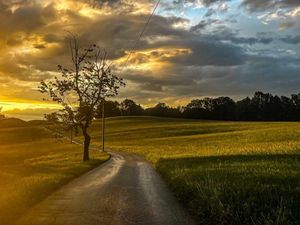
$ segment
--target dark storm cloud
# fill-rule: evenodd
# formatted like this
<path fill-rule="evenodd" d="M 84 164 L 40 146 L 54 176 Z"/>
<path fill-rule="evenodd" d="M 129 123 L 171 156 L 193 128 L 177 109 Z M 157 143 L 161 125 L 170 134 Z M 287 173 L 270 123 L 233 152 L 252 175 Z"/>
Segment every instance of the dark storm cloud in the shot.
<path fill-rule="evenodd" d="M 299 44 L 300 42 L 300 35 L 296 35 L 298 36 L 287 36 L 283 38 L 279 39 L 282 41 L 289 44 Z"/>
<path fill-rule="evenodd" d="M 258 10 L 264 10 L 273 6 L 274 2 L 274 0 L 244 0 L 242 3 L 242 5 L 247 7 L 248 9 L 253 11 Z"/>
<path fill-rule="evenodd" d="M 194 79 L 189 77 L 187 73 L 185 77 L 184 77 L 179 73 L 172 69 L 170 70 L 164 72 L 166 72 L 165 76 L 153 76 L 153 73 L 151 77 L 151 72 L 146 76 L 142 76 L 139 74 L 133 72 L 129 74 L 126 75 L 126 79 L 138 84 L 139 84 L 141 90 L 145 90 L 147 92 L 156 92 L 160 93 L 166 90 L 167 89 L 179 87 L 186 86 L 190 85 L 190 79 Z M 170 76 L 172 77 L 170 80 Z"/>
<path fill-rule="evenodd" d="M 83 18 L 79 15 L 67 11 L 66 13 L 71 19 L 73 24 L 79 24 L 83 23 L 83 25 L 77 25 L 73 27 L 72 32 L 78 35 L 82 47 L 85 47 L 92 43 L 96 43 L 107 50 L 111 59 L 115 59 L 125 55 L 125 51 L 131 50 L 132 46 L 145 22 L 149 15 L 129 15 L 120 17 L 111 15 L 94 18 Z M 13 58 L 2 58 L 2 68 L 6 68 L 4 72 L 16 78 L 23 80 L 36 80 L 36 76 L 30 76 L 27 74 L 42 71 L 47 71 L 56 72 L 56 65 L 61 64 L 69 65 L 68 33 L 58 25 L 53 27 L 50 23 L 46 33 L 40 30 L 36 30 L 41 36 L 44 43 L 40 43 L 32 44 L 32 47 L 38 50 L 38 54 L 31 54 L 24 56 L 21 54 L 15 54 Z M 186 19 L 175 17 L 170 17 L 154 16 L 144 36 L 146 38 L 154 38 L 163 36 L 181 40 L 190 36 L 188 31 L 181 29 L 176 29 L 172 26 L 177 23 L 186 22 Z M 7 45 L 14 46 L 20 45 L 23 41 L 28 39 L 30 35 L 21 35 L 20 38 L 12 32 L 8 33 L 11 38 L 7 40 Z M 142 39 L 137 46 L 137 50 L 143 50 L 151 47 L 155 47 L 150 45 L 147 40 Z M 40 73 L 40 79 L 48 77 L 44 73 Z M 47 44 L 55 44 L 55 47 L 47 48 Z M 24 30 L 23 28 L 15 31 L 13 32 L 20 32 Z M 156 47 L 160 47 L 160 43 L 156 43 Z M 26 69 L 30 64 L 30 69 Z M 13 68 L 9 65 L 14 64 Z M 172 44 L 166 45 L 172 47 Z M 39 11 L 43 11 L 42 7 Z M 10 17 L 14 17 L 11 13 Z M 44 28 L 43 24 L 40 28 Z M 13 21 L 13 18 L 8 19 Z"/>
<path fill-rule="evenodd" d="M 293 21 L 284 21 L 286 22 L 281 22 L 280 24 L 280 28 L 284 30 L 285 29 L 294 28 L 296 25 L 297 24 Z"/>
<path fill-rule="evenodd" d="M 192 49 L 192 53 L 189 55 L 180 56 L 169 59 L 160 59 L 163 60 L 170 60 L 176 63 L 187 65 L 235 65 L 243 63 L 244 53 L 241 47 L 234 46 L 230 44 L 226 44 L 222 43 L 217 40 L 210 41 L 206 38 L 202 38 L 198 35 L 193 34 L 187 30 L 175 28 L 172 25 L 181 22 L 185 22 L 184 19 L 176 17 L 170 17 L 154 16 L 145 34 L 144 39 L 137 45 L 137 50 L 143 50 L 159 48 L 171 48 L 175 47 Z M 139 32 L 145 18 L 144 16 L 129 16 L 120 18 L 111 16 L 103 17 L 90 25 L 80 38 L 85 43 L 90 43 L 97 41 L 104 47 L 108 49 L 112 58 L 123 56 L 124 52 L 119 49 L 129 50 L 132 46 L 132 40 L 134 40 Z M 153 43 L 147 41 L 147 38 L 155 38 L 156 37 L 159 39 Z M 170 37 L 168 41 L 159 40 L 160 37 Z M 113 39 L 110 37 L 117 37 Z M 139 60 L 143 60 L 141 57 Z"/>
<path fill-rule="evenodd" d="M 130 15 L 121 17 L 109 16 L 103 16 L 97 20 L 92 21 L 81 30 L 80 40 L 81 39 L 83 43 L 90 43 L 97 42 L 103 47 L 107 49 L 110 53 L 110 57 L 113 58 L 119 57 L 123 55 L 125 50 L 129 50 L 131 49 L 143 26 L 147 17 L 146 15 Z M 175 17 L 171 17 L 153 16 L 151 23 L 148 27 L 143 39 L 139 41 L 137 49 L 146 49 L 150 47 L 148 42 L 145 38 L 153 38 L 162 36 L 177 39 L 184 39 L 184 37 L 189 38 L 190 34 L 188 31 L 181 29 L 175 29 L 173 26 L 174 24 L 187 21 L 186 19 Z M 159 42 L 156 46 L 159 47 Z"/>
<path fill-rule="evenodd" d="M 215 10 L 211 8 L 209 8 L 205 14 L 204 17 L 210 17 L 215 14 Z"/>
<path fill-rule="evenodd" d="M 45 49 L 46 47 L 46 46 L 42 44 L 41 44 L 34 45 L 34 48 L 39 49 Z"/>
<path fill-rule="evenodd" d="M 251 92 L 257 89 L 266 90 L 270 89 L 275 91 L 290 90 L 288 85 L 293 88 L 300 85 L 298 59 L 273 53 L 277 57 L 260 57 L 257 51 L 247 51 L 256 45 L 268 45 L 277 40 L 290 44 L 299 44 L 299 36 L 274 37 L 273 33 L 261 33 L 254 36 L 244 36 L 238 31 L 228 27 L 227 20 L 214 19 L 212 10 L 209 16 L 191 28 L 175 25 L 190 23 L 186 18 L 155 15 L 135 50 L 139 54 L 139 58 L 132 57 L 131 65 L 147 64 L 153 58 L 163 65 L 158 68 L 134 69 L 130 70 L 125 68 L 125 72 L 121 74 L 128 82 L 137 85 L 122 95 L 136 100 L 144 98 L 162 97 L 166 98 L 171 97 L 178 98 L 186 96 L 221 95 L 237 95 Z M 8 57 L 4 54 L 0 55 L 0 68 L 7 68 L 1 72 L 10 77 L 25 81 L 35 81 L 51 77 L 51 72 L 56 71 L 56 64 L 68 65 L 70 60 L 66 30 L 77 34 L 82 47 L 95 43 L 108 50 L 110 59 L 116 59 L 125 55 L 132 47 L 149 15 L 148 13 L 130 14 L 103 14 L 92 17 L 82 16 L 76 10 L 66 9 L 59 17 L 52 4 L 42 6 L 38 4 L 31 4 L 27 2 L 12 12 L 7 5 L 2 4 L 0 10 L 0 28 L 6 36 L 3 40 L 9 48 L 22 47 L 22 42 L 29 42 L 31 35 L 39 35 L 39 41 L 27 44 L 35 49 L 35 54 L 22 55 L 15 51 L 12 58 Z M 244 4 L 259 9 L 266 9 L 271 1 L 262 1 L 258 2 L 246 0 Z M 126 1 L 101 1 L 103 5 L 108 5 L 112 7 L 124 6 L 124 10 L 133 9 L 124 5 Z M 206 7 L 226 1 L 208 0 L 202 2 Z M 294 5 L 294 1 L 280 1 L 284 5 Z M 61 15 L 69 22 L 59 20 Z M 164 55 L 167 50 L 175 54 Z M 237 22 L 234 16 L 231 22 Z M 177 53 L 175 49 L 183 49 Z M 188 1 L 192 3 L 197 1 Z"/>
<path fill-rule="evenodd" d="M 122 8 L 121 12 L 126 13 L 124 12 L 130 13 L 128 12 L 132 12 L 135 10 L 133 4 L 130 2 L 125 1 L 121 0 L 84 0 L 82 1 L 87 1 L 94 7 L 98 7 L 100 8 L 109 6 L 112 10 L 116 10 Z"/>
<path fill-rule="evenodd" d="M 156 0 L 141 0 L 137 1 L 133 0 L 80 0 L 81 1 L 90 4 L 91 6 L 95 8 L 99 8 L 108 7 L 116 13 L 114 14 L 121 14 L 125 15 L 129 13 L 133 13 L 136 12 L 137 8 L 137 5 L 143 5 L 150 4 L 152 5 L 156 3 Z M 74 0 L 74 1 L 78 1 L 79 0 Z M 163 3 L 164 2 L 160 3 L 163 4 Z M 151 10 L 150 8 L 149 11 Z"/>
<path fill-rule="evenodd" d="M 274 57 L 253 56 L 250 57 L 248 62 L 242 69 L 239 74 L 241 87 L 252 92 L 256 90 L 269 91 L 276 93 L 284 94 L 288 93 L 299 92 L 300 79 L 299 74 L 300 68 L 298 64 L 300 58 L 286 57 L 282 57 L 278 58 Z"/>
<path fill-rule="evenodd" d="M 96 4 L 94 3 L 103 4 L 114 4 L 122 2 L 121 0 L 93 0 L 89 2 Z"/>
<path fill-rule="evenodd" d="M 206 66 L 204 65 L 226 66 L 230 66 L 243 64 L 245 58 L 245 54 L 242 48 L 237 46 L 206 40 L 202 40 L 200 41 L 190 41 L 189 43 L 185 43 L 185 45 L 192 49 L 193 53 L 187 56 L 174 58 L 174 63 L 178 64 L 191 65 L 199 65 Z"/>
<path fill-rule="evenodd" d="M 244 0 L 242 3 L 242 5 L 246 7 L 251 11 L 258 11 L 270 9 L 273 9 L 274 7 L 287 8 L 300 6 L 300 1 L 298 0 Z"/>
<path fill-rule="evenodd" d="M 226 40 L 231 42 L 235 44 L 244 44 L 251 45 L 258 44 L 262 44 L 266 45 L 271 43 L 275 40 L 271 37 L 265 37 L 261 38 L 253 37 L 244 37 L 232 36 L 229 36 L 221 38 L 221 40 Z"/>
<path fill-rule="evenodd" d="M 176 56 L 167 59 L 161 58 L 162 61 L 167 61 L 180 66 L 205 66 L 209 65 L 222 66 L 230 66 L 243 64 L 245 59 L 245 51 L 235 44 L 242 44 L 268 43 L 271 39 L 243 38 L 232 32 L 216 33 L 212 35 L 199 35 L 184 29 L 174 28 L 173 24 L 188 22 L 187 20 L 179 17 L 165 17 L 156 15 L 152 19 L 143 38 L 139 43 L 136 50 L 140 51 L 154 48 L 171 48 L 175 47 L 182 48 L 187 48 L 192 50 L 191 54 Z M 87 19 L 73 13 L 67 12 L 74 24 L 84 23 L 84 26 L 76 26 L 74 32 L 78 34 L 82 46 L 87 46 L 91 43 L 98 43 L 101 47 L 106 48 L 109 53 L 110 58 L 114 59 L 125 55 L 125 51 L 129 51 L 133 45 L 133 40 L 135 40 L 144 24 L 144 22 L 147 18 L 147 15 L 129 15 L 120 17 L 111 15 L 98 17 L 97 19 Z M 67 33 L 58 33 L 54 30 L 53 32 L 47 33 L 43 36 L 43 40 L 47 43 L 55 43 L 59 44 L 57 48 L 50 50 L 43 44 L 33 45 L 36 49 L 43 51 L 43 55 L 23 57 L 19 56 L 14 59 L 19 62 L 18 65 L 27 65 L 31 64 L 33 68 L 42 71 L 56 71 L 56 64 L 64 64 L 68 65 L 69 57 L 68 43 L 65 37 Z M 14 73 L 22 79 L 36 79 L 36 77 L 28 76 L 27 72 L 24 76 L 21 67 L 17 74 L 17 65 Z M 204 24 L 213 23 L 218 24 L 221 22 L 217 20 L 208 19 Z M 148 39 L 158 38 L 154 43 L 149 42 Z M 169 41 L 159 40 L 160 37 L 169 38 Z M 231 41 L 233 44 L 222 43 L 222 41 Z M 140 58 L 139 61 L 147 61 L 147 59 Z M 196 30 L 196 26 L 190 30 Z"/>
<path fill-rule="evenodd" d="M 269 91 L 280 94 L 288 94 L 292 92 L 298 92 L 298 88 L 300 84 L 300 80 L 299 73 L 300 69 L 297 65 L 298 59 L 287 57 L 282 58 L 253 56 L 248 56 L 244 64 L 233 66 L 187 66 L 177 65 L 163 72 L 164 76 L 152 76 L 152 73 L 148 74 L 150 77 L 141 76 L 141 74 L 128 74 L 125 78 L 139 85 L 139 89 L 131 90 L 129 96 L 133 96 L 137 99 L 141 96 L 141 101 L 145 98 L 154 98 L 161 99 L 171 97 L 177 98 L 178 96 L 193 97 L 226 95 L 235 96 L 245 96 L 258 90 Z"/>
<path fill-rule="evenodd" d="M 47 27 L 53 22 L 57 20 L 58 18 L 57 12 L 53 4 L 43 5 L 33 3 L 32 1 L 10 1 L 0 2 L 0 29 L 1 31 L 0 42 L 4 48 L 0 48 L 1 74 L 16 79 L 28 81 L 33 81 L 40 80 L 41 77 L 46 78 L 50 77 L 48 70 L 44 71 L 37 70 L 38 65 L 36 64 L 41 62 L 32 55 L 24 56 L 21 55 L 21 51 L 31 51 L 30 48 L 36 49 L 38 51 L 42 51 L 46 48 L 45 43 L 31 43 L 33 39 L 37 38 L 37 34 Z M 12 48 L 16 49 L 8 52 Z M 11 10 L 13 6 L 15 10 Z M 21 50 L 26 47 L 28 49 Z"/>
<path fill-rule="evenodd" d="M 213 4 L 217 2 L 224 2 L 227 0 L 201 0 L 201 1 L 204 5 L 209 6 L 212 4 Z"/>
<path fill-rule="evenodd" d="M 216 3 L 231 1 L 232 0 L 200 0 L 201 3 L 206 6 L 209 6 Z M 174 5 L 178 5 L 178 6 L 182 5 L 186 3 L 196 3 L 199 1 L 195 0 L 174 0 L 173 3 Z"/>
<path fill-rule="evenodd" d="M 243 49 L 240 47 L 222 43 L 218 40 L 209 41 L 209 38 L 201 38 L 201 36 L 193 34 L 187 30 L 174 28 L 173 25 L 179 22 L 185 22 L 184 18 L 172 17 L 167 18 L 160 16 L 154 16 L 152 21 L 148 28 L 143 40 L 139 44 L 137 49 L 140 50 L 150 49 L 163 47 L 166 48 L 178 47 L 183 48 L 188 48 L 192 50 L 192 55 L 174 57 L 174 61 L 177 63 L 182 63 L 192 65 L 236 65 L 242 63 L 244 57 Z M 90 26 L 97 28 L 94 30 L 90 29 L 94 34 L 93 36 L 88 31 L 80 38 L 86 42 L 93 42 L 93 40 L 88 40 L 90 37 L 97 37 L 97 40 L 112 51 L 109 51 L 116 54 L 111 57 L 117 57 L 123 53 L 118 51 L 121 48 L 129 50 L 132 45 L 130 41 L 134 40 L 142 25 L 141 21 L 145 21 L 143 16 L 128 16 L 120 18 L 110 17 L 101 17 L 103 18 Z M 158 39 L 155 43 L 148 43 L 145 39 L 158 37 Z M 158 40 L 161 36 L 170 38 L 168 41 Z M 113 40 L 110 37 L 118 37 Z"/>
<path fill-rule="evenodd" d="M 43 38 L 45 42 L 50 43 L 56 43 L 60 42 L 65 38 L 61 36 L 62 35 L 51 33 L 47 34 L 45 34 Z"/>
<path fill-rule="evenodd" d="M 300 14 L 297 18 L 296 16 L 296 19 L 293 20 L 291 19 L 287 21 L 284 21 L 280 22 L 279 27 L 281 30 L 292 29 L 299 29 L 300 27 Z"/>
<path fill-rule="evenodd" d="M 31 33 L 44 26 L 46 26 L 49 21 L 53 21 L 56 17 L 56 12 L 53 4 L 43 7 L 39 5 L 27 5 L 23 7 L 20 7 L 13 11 L 10 8 L 11 5 L 5 5 L 2 3 L 0 3 L 0 30 L 6 35 L 11 35 L 15 32 L 20 32 Z"/>
<path fill-rule="evenodd" d="M 24 81 L 37 81 L 50 77 L 47 71 L 56 71 L 56 64 L 67 64 L 69 58 L 68 54 L 69 52 L 65 38 L 66 34 L 56 27 L 52 27 L 52 29 L 47 29 L 47 33 L 43 34 L 42 30 L 52 20 L 57 23 L 55 12 L 51 15 L 51 9 L 52 5 L 45 9 L 39 5 L 31 4 L 20 1 L 18 4 L 18 9 L 14 11 L 10 11 L 11 4 L 1 2 L 0 13 L 0 27 L 2 34 L 0 38 L 9 47 L 22 46 L 23 41 L 27 41 L 30 37 L 30 35 L 39 33 L 45 42 L 58 44 L 58 48 L 47 49 L 43 44 L 32 45 L 43 54 L 31 54 L 24 56 L 15 52 L 13 57 L 7 56 L 7 52 L 1 55 L 0 65 L 1 69 L 0 73 L 1 77 L 7 77 Z M 131 46 L 131 41 L 135 39 L 141 27 L 145 20 L 146 16 L 126 18 L 123 27 L 121 18 L 111 16 L 100 19 L 85 21 L 85 29 L 79 26 L 72 30 L 79 34 L 82 46 L 88 45 L 88 43 L 97 40 L 100 44 L 104 43 L 108 47 L 112 46 L 113 42 L 119 44 L 113 49 L 118 50 L 122 48 L 129 49 Z M 160 25 L 152 29 L 151 33 L 154 35 L 163 32 L 164 27 L 169 29 L 170 23 L 163 19 L 160 19 L 157 23 Z M 76 13 L 67 10 L 68 17 L 72 17 L 72 22 L 75 24 L 83 23 L 83 18 Z M 142 41 L 142 47 L 147 43 Z M 174 33 L 171 35 L 176 35 L 176 31 L 170 33 Z M 13 97 L 19 97 L 15 93 Z M 98 29 L 93 29 L 96 27 L 101 27 Z M 131 27 L 133 25 L 136 27 Z"/>
<path fill-rule="evenodd" d="M 271 43 L 275 40 L 273 36 L 259 34 L 258 33 L 256 37 L 241 37 L 239 33 L 239 30 L 234 30 L 227 28 L 229 27 L 224 26 L 222 21 L 215 19 L 211 19 L 207 20 L 203 20 L 198 24 L 195 26 L 191 27 L 191 31 L 194 32 L 201 32 L 202 30 L 202 35 L 200 36 L 204 37 L 209 40 L 213 40 L 216 42 L 231 42 L 232 44 L 241 45 L 247 45 L 262 44 L 266 45 Z M 211 30 L 209 32 L 204 34 L 203 31 L 209 26 L 211 29 L 214 25 L 218 25 Z"/>
<path fill-rule="evenodd" d="M 212 26 L 217 24 L 221 24 L 224 23 L 220 20 L 218 19 L 214 19 L 208 18 L 210 19 L 202 20 L 198 23 L 198 24 L 191 27 L 190 30 L 190 31 L 195 32 L 200 32 L 205 29 L 209 26 Z"/>
<path fill-rule="evenodd" d="M 126 76 L 126 79 L 138 83 L 142 87 L 141 90 L 150 91 L 156 92 L 158 95 L 163 93 L 164 91 L 168 90 L 170 94 L 174 95 L 179 94 L 189 95 L 198 94 L 200 90 L 206 92 L 213 86 L 213 82 L 218 82 L 222 80 L 225 80 L 230 83 L 229 81 L 232 76 L 232 71 L 239 67 L 221 67 L 208 66 L 204 67 L 200 66 L 185 66 L 175 65 L 174 67 L 164 71 L 164 76 L 151 76 L 141 77 L 140 74 L 130 74 Z M 156 88 L 150 88 L 152 83 Z M 209 85 L 204 90 L 203 89 L 205 85 Z M 148 90 L 143 88 L 148 87 Z"/>

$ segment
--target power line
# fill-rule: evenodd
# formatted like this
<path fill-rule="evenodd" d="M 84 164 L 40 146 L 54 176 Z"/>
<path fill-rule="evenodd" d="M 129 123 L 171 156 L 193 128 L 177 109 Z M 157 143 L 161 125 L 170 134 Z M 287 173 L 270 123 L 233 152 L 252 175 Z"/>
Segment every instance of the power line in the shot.
<path fill-rule="evenodd" d="M 138 44 L 145 32 L 151 20 L 161 1 L 162 0 L 158 0 L 155 5 L 152 11 L 152 13 L 151 13 L 143 27 L 143 28 L 134 44 L 127 57 L 123 67 L 124 68 L 126 67 L 129 60 L 134 51 Z"/>

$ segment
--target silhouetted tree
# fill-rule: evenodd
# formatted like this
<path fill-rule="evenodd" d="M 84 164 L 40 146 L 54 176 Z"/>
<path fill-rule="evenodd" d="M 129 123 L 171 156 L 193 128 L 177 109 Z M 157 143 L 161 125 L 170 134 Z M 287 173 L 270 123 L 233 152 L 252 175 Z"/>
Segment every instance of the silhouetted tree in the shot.
<path fill-rule="evenodd" d="M 300 120 L 300 94 L 293 94 L 291 97 L 291 102 L 293 110 L 292 115 L 293 113 L 293 120 Z"/>
<path fill-rule="evenodd" d="M 205 103 L 204 105 L 205 100 L 198 99 L 194 99 L 196 100 L 193 100 L 183 108 L 183 115 L 185 118 L 200 119 L 209 119 L 210 115 L 210 111 L 205 108 Z"/>
<path fill-rule="evenodd" d="M 237 119 L 240 120 L 265 121 L 282 121 L 295 120 L 299 120 L 300 110 L 300 95 L 292 95 L 291 98 L 284 96 L 280 97 L 276 95 L 274 96 L 268 93 L 256 92 L 251 100 L 249 97 L 237 102 Z"/>
<path fill-rule="evenodd" d="M 236 105 L 236 119 L 239 120 L 244 121 L 251 120 L 255 120 L 256 118 L 256 112 L 254 106 L 253 108 L 252 100 L 248 97 L 242 100 L 237 102 Z"/>
<path fill-rule="evenodd" d="M 274 96 L 268 93 L 256 92 L 249 105 L 249 109 L 246 110 L 251 113 L 251 117 L 247 119 L 249 120 L 268 121 L 281 120 L 281 119 L 283 112 L 281 98 L 277 96 Z"/>
<path fill-rule="evenodd" d="M 195 99 L 183 107 L 174 108 L 169 106 L 164 103 L 159 103 L 152 107 L 144 109 L 138 104 L 132 100 L 126 99 L 120 103 L 116 101 L 105 101 L 107 111 L 106 109 L 105 117 L 114 116 L 118 116 L 122 115 L 127 116 L 137 116 L 141 115 L 165 117 L 185 118 L 211 120 L 228 120 L 251 121 L 300 121 L 300 94 L 295 94 L 290 97 L 273 95 L 268 93 L 256 92 L 252 98 L 248 97 L 236 102 L 232 99 L 228 97 L 209 98 L 199 99 Z M 98 107 L 96 117 L 100 117 L 102 114 L 100 105 Z"/>
<path fill-rule="evenodd" d="M 293 113 L 294 109 L 291 99 L 285 96 L 281 96 L 280 99 L 281 109 L 280 116 L 280 120 L 293 120 Z"/>
<path fill-rule="evenodd" d="M 44 117 L 47 123 L 48 124 L 50 125 L 59 123 L 60 121 L 58 112 L 52 112 L 54 113 L 45 114 Z"/>
<path fill-rule="evenodd" d="M 120 103 L 119 103 L 116 101 L 105 101 L 105 117 L 110 117 L 121 116 L 121 108 Z M 97 118 L 101 118 L 102 116 L 102 106 L 103 102 L 101 102 L 97 108 L 97 111 L 95 117 Z"/>
<path fill-rule="evenodd" d="M 169 106 L 164 103 L 158 103 L 157 105 L 152 108 L 149 108 L 145 109 L 145 114 L 149 116 L 169 117 L 181 117 L 181 113 L 180 108 L 173 108 Z"/>
<path fill-rule="evenodd" d="M 218 97 L 220 98 L 213 99 L 212 102 L 212 108 L 210 109 L 213 115 L 212 114 L 213 119 L 218 120 L 235 120 L 236 118 L 236 104 L 231 98 L 227 97 Z"/>
<path fill-rule="evenodd" d="M 133 100 L 127 99 L 126 99 L 120 103 L 121 108 L 121 113 L 124 117 L 125 116 L 142 115 L 143 113 L 143 109 L 140 105 L 136 104 Z"/>
<path fill-rule="evenodd" d="M 106 51 L 101 49 L 96 45 L 92 45 L 85 49 L 81 49 L 78 41 L 73 34 L 70 43 L 72 68 L 66 68 L 60 65 L 58 66 L 61 76 L 49 81 L 41 81 L 39 88 L 40 92 L 47 93 L 52 100 L 62 105 L 64 109 L 64 115 L 70 120 L 72 120 L 72 124 L 77 125 L 81 128 L 84 138 L 83 161 L 89 160 L 89 148 L 91 139 L 88 130 L 95 116 L 98 106 L 103 99 L 117 95 L 120 87 L 124 85 L 123 80 L 113 74 L 110 65 L 108 65 L 108 60 Z M 70 99 L 74 101 L 69 101 Z"/>
<path fill-rule="evenodd" d="M 225 120 L 233 120 L 237 117 L 235 117 L 236 113 L 236 105 L 234 101 L 228 97 L 219 97 L 219 98 L 212 99 L 214 98 L 208 98 L 192 100 L 184 109 L 183 115 L 187 118 L 200 119 L 204 119 Z"/>

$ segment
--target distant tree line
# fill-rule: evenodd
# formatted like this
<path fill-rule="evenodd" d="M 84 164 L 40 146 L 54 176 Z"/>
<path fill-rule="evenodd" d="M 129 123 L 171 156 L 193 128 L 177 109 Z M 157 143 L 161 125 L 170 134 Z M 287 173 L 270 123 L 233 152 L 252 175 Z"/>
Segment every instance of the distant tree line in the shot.
<path fill-rule="evenodd" d="M 185 106 L 181 107 L 171 107 L 163 103 L 159 103 L 153 107 L 148 108 L 144 108 L 132 100 L 126 99 L 120 103 L 116 101 L 105 101 L 105 117 L 124 116 L 155 116 L 164 117 L 185 118 L 211 120 L 251 121 L 300 121 L 300 94 L 294 94 L 289 97 L 273 95 L 268 93 L 256 92 L 252 98 L 248 97 L 239 101 L 235 101 L 228 97 L 196 99 L 193 100 Z M 102 115 L 100 106 L 97 111 L 96 118 L 100 118 Z"/>

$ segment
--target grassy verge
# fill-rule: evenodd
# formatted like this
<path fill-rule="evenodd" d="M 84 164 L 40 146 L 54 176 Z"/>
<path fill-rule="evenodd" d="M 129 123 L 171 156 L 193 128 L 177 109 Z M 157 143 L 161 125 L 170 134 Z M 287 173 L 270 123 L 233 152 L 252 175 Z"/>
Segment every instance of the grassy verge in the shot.
<path fill-rule="evenodd" d="M 299 182 L 300 172 L 299 167 L 300 159 L 300 155 L 264 155 L 242 156 L 235 156 L 213 157 L 200 157 L 173 159 L 164 159 L 159 161 L 157 165 L 158 169 L 166 180 L 180 201 L 184 203 L 198 219 L 199 224 L 217 224 L 221 225 L 226 224 L 236 225 L 245 224 L 267 224 L 271 225 L 278 224 L 299 224 L 300 218 L 299 212 L 300 198 Z"/>
<path fill-rule="evenodd" d="M 118 151 L 127 151 L 143 155 L 155 165 L 177 197 L 197 219 L 199 224 L 220 225 L 241 225 L 275 225 L 273 224 L 292 225 L 300 224 L 299 214 L 300 210 L 300 123 L 263 123 L 229 122 L 199 121 L 142 117 L 107 119 L 107 146 Z M 100 122 L 96 122 L 92 132 L 93 136 L 100 140 Z"/>
<path fill-rule="evenodd" d="M 55 139 L 40 126 L 32 125 L 27 126 L 8 128 L 0 128 L 0 218 L 1 224 L 9 225 L 30 207 L 64 184 L 76 177 L 97 166 L 108 159 L 108 155 L 99 153 L 95 151 L 91 151 L 91 161 L 82 163 L 82 147 L 71 144 L 65 141 Z"/>

